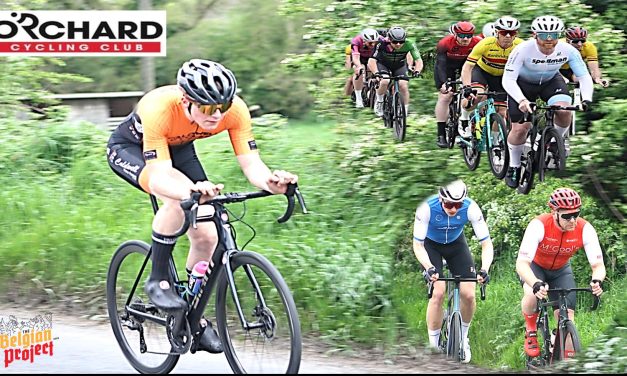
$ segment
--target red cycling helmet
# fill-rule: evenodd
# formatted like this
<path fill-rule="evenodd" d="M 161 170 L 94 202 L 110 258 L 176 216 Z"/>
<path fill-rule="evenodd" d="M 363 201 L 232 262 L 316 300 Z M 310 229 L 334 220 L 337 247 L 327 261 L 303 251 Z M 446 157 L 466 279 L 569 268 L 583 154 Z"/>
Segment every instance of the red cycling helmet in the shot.
<path fill-rule="evenodd" d="M 452 26 L 452 31 L 456 34 L 474 34 L 475 30 L 475 26 L 471 22 L 465 21 L 460 21 L 458 22 Z"/>
<path fill-rule="evenodd" d="M 576 39 L 586 39 L 588 34 L 587 30 L 584 28 L 579 26 L 575 26 L 573 27 L 569 27 L 565 32 L 566 37 L 571 40 Z"/>
<path fill-rule="evenodd" d="M 553 210 L 562 209 L 570 210 L 573 209 L 579 209 L 581 206 L 581 198 L 577 192 L 569 188 L 559 188 L 554 190 L 549 199 L 548 204 Z"/>

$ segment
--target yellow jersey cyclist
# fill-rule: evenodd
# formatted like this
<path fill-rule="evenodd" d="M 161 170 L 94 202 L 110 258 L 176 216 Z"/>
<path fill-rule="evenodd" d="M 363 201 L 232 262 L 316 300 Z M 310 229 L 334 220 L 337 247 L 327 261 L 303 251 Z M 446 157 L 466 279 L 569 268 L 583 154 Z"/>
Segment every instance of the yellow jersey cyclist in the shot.
<path fill-rule="evenodd" d="M 151 90 L 142 97 L 135 108 L 112 133 L 107 144 L 108 163 L 112 170 L 124 180 L 141 191 L 155 195 L 162 203 L 152 222 L 152 269 L 145 286 L 146 293 L 155 306 L 169 312 L 183 311 L 188 305 L 176 292 L 168 272 L 168 261 L 177 239 L 172 236 L 183 225 L 183 212 L 180 206 L 181 200 L 190 198 L 192 192 L 201 192 L 203 201 L 217 195 L 224 185 L 209 180 L 197 156 L 193 141 L 227 131 L 241 169 L 252 185 L 276 194 L 285 193 L 288 183 L 295 183 L 299 179 L 296 175 L 280 170 L 271 171 L 260 158 L 256 142 L 253 136 L 249 110 L 244 101 L 236 95 L 237 83 L 234 74 L 222 65 L 211 60 L 193 59 L 184 63 L 177 73 L 177 85 L 168 85 Z M 198 261 L 210 261 L 218 240 L 217 232 L 213 223 L 205 222 L 186 232 L 191 242 L 186 264 L 188 274 Z M 204 328 L 198 349 L 214 353 L 223 351 L 220 340 L 209 322 L 200 322 Z"/>
<path fill-rule="evenodd" d="M 372 56 L 368 62 L 368 67 L 375 76 L 379 72 L 387 72 L 392 76 L 406 75 L 408 71 L 408 55 L 410 55 L 413 61 L 412 65 L 414 74 L 419 74 L 423 68 L 423 61 L 419 52 L 414 43 L 407 39 L 406 31 L 402 27 L 394 26 L 389 29 L 386 38 L 379 42 Z M 390 81 L 389 79 L 382 79 L 376 92 L 376 99 L 374 109 L 375 114 L 381 118 L 383 115 L 383 100 Z M 408 84 L 406 80 L 399 81 L 401 95 L 405 105 L 405 113 L 408 114 L 409 102 L 410 98 Z"/>
<path fill-rule="evenodd" d="M 521 166 L 521 158 L 528 131 L 531 126 L 530 122 L 521 123 L 524 118 L 523 114 L 533 112 L 529 104 L 539 98 L 549 105 L 569 106 L 572 100 L 565 82 L 559 71 L 560 67 L 565 63 L 569 63 L 581 86 L 582 108 L 587 111 L 592 100 L 593 86 L 591 77 L 578 51 L 572 46 L 559 40 L 559 36 L 564 30 L 563 22 L 559 18 L 548 15 L 538 17 L 532 22 L 531 29 L 534 33 L 534 39 L 527 40 L 517 46 L 511 54 L 508 59 L 503 77 L 503 86 L 507 92 L 511 129 L 508 136 L 508 145 L 510 156 L 510 164 L 505 179 L 507 186 L 514 189 L 519 185 Z M 572 120 L 571 111 L 555 111 L 554 127 L 564 139 Z M 566 148 L 565 155 L 569 156 L 569 149 Z"/>
<path fill-rule="evenodd" d="M 566 29 L 565 36 L 565 41 L 577 49 L 586 63 L 594 83 L 600 84 L 603 87 L 609 87 L 609 81 L 602 78 L 602 74 L 599 65 L 597 49 L 595 45 L 590 41 L 587 40 L 588 36 L 588 31 L 584 28 L 580 26 L 573 26 Z M 568 63 L 565 63 L 560 69 L 560 73 L 566 78 L 571 81 L 577 81 Z"/>
<path fill-rule="evenodd" d="M 494 255 L 493 247 L 488 228 L 478 204 L 467 196 L 467 185 L 461 180 L 456 180 L 440 188 L 438 195 L 432 195 L 419 205 L 416 211 L 413 235 L 413 252 L 425 271 L 425 277 L 434 282 L 433 294 L 428 304 L 426 318 L 430 345 L 437 349 L 443 317 L 442 306 L 446 291 L 446 283 L 437 280 L 443 271 L 443 258 L 447 263 L 452 275 L 459 275 L 464 278 L 476 278 L 478 283 L 488 283 L 490 278 L 488 274 Z M 460 289 L 462 324 L 462 334 L 465 357 L 461 362 L 468 363 L 471 358 L 468 331 L 476 308 L 475 293 L 475 282 L 461 282 Z M 476 237 L 481 244 L 482 250 L 480 271 L 476 274 L 473 257 L 468 247 L 463 228 L 469 221 L 472 226 Z"/>
<path fill-rule="evenodd" d="M 356 108 L 363 108 L 362 92 L 364 85 L 364 81 L 366 74 L 366 70 L 369 59 L 373 54 L 377 44 L 382 39 L 376 29 L 370 28 L 366 28 L 359 34 L 352 39 L 351 44 L 351 65 L 354 71 L 354 75 L 352 77 L 356 100 Z"/>
<path fill-rule="evenodd" d="M 462 99 L 462 107 L 472 111 L 476 102 L 471 90 L 476 89 L 481 92 L 486 90 L 503 92 L 504 94 L 495 97 L 495 105 L 500 115 L 505 119 L 507 118 L 507 96 L 502 85 L 502 78 L 506 62 L 513 49 L 524 41 L 516 36 L 521 25 L 518 19 L 508 16 L 502 16 L 494 22 L 494 36 L 484 38 L 473 48 L 462 68 L 461 79 L 464 86 L 464 99 Z M 466 138 L 470 137 L 470 130 L 465 127 L 459 130 L 460 136 Z"/>
<path fill-rule="evenodd" d="M 601 284 L 606 275 L 602 252 L 595 228 L 588 222 L 580 217 L 581 199 L 577 192 L 569 188 L 558 188 L 552 192 L 548 202 L 551 212 L 539 215 L 528 224 L 521 243 L 516 263 L 516 270 L 524 291 L 521 306 L 525 322 L 525 351 L 529 357 L 536 357 L 541 353 L 538 346 L 536 321 L 538 316 L 536 300 L 547 298 L 547 288 L 574 288 L 576 285 L 570 260 L 579 249 L 583 247 L 592 271 L 590 286 L 594 295 L 599 296 L 603 293 Z M 567 295 L 568 317 L 574 321 L 576 297 L 576 293 L 572 292 Z M 552 301 L 557 300 L 557 293 L 548 293 L 549 297 Z M 558 307 L 554 306 L 556 317 Z"/>

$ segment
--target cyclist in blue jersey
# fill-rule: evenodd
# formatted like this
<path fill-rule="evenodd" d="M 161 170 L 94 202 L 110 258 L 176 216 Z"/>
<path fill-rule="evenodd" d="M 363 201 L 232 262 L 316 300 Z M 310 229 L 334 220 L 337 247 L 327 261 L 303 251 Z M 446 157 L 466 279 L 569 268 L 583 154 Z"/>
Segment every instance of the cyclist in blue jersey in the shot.
<path fill-rule="evenodd" d="M 413 249 L 416 257 L 426 272 L 431 281 L 437 281 L 443 267 L 443 258 L 445 259 L 452 274 L 467 278 L 477 278 L 478 283 L 487 283 L 490 279 L 488 274 L 493 258 L 493 247 L 488 228 L 478 204 L 467 196 L 467 188 L 463 180 L 457 180 L 440 188 L 439 194 L 431 196 L 418 207 L 415 215 Z M 445 282 L 434 282 L 433 294 L 428 304 L 426 316 L 430 345 L 437 348 L 443 316 L 442 306 L 446 290 Z M 468 335 L 469 327 L 476 308 L 474 282 L 461 282 L 460 287 L 463 344 L 466 357 L 462 362 L 468 363 L 471 356 Z M 480 272 L 476 274 L 473 258 L 468 247 L 463 231 L 464 225 L 471 222 L 475 235 L 482 246 L 481 267 Z"/>
<path fill-rule="evenodd" d="M 570 44 L 559 40 L 561 34 L 564 30 L 564 24 L 559 18 L 552 16 L 543 16 L 535 18 L 530 29 L 534 32 L 534 38 L 519 44 L 510 54 L 505 67 L 502 84 L 508 95 L 508 107 L 512 127 L 507 139 L 511 161 L 504 181 L 511 188 L 516 188 L 519 184 L 521 168 L 521 158 L 528 131 L 531 126 L 530 122 L 521 123 L 524 113 L 533 112 L 530 103 L 540 98 L 549 105 L 569 106 L 572 100 L 566 84 L 559 71 L 563 64 L 568 63 L 580 84 L 583 110 L 587 111 L 592 100 L 593 88 L 593 81 L 578 50 Z M 571 111 L 556 111 L 554 122 L 557 130 L 563 138 L 567 134 L 572 118 Z M 570 153 L 567 143 L 566 156 Z"/>

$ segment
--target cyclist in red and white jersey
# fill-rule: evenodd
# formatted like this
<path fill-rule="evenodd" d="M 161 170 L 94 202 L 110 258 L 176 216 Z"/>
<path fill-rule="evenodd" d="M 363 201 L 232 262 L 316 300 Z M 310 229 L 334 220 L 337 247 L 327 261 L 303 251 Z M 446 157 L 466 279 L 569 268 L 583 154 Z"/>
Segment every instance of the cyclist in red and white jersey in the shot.
<path fill-rule="evenodd" d="M 526 323 L 525 350 L 528 356 L 535 357 L 540 353 L 536 334 L 537 330 L 536 323 L 538 314 L 536 300 L 546 298 L 548 288 L 576 288 L 575 280 L 569 260 L 579 249 L 584 248 L 587 258 L 592 270 L 592 275 L 590 284 L 593 294 L 600 296 L 603 291 L 601 286 L 606 274 L 602 253 L 597 234 L 593 226 L 580 216 L 581 199 L 577 192 L 569 188 L 558 188 L 552 193 L 548 202 L 551 212 L 540 215 L 531 221 L 527 227 L 520 247 L 516 264 L 516 270 L 523 286 L 524 293 L 521 303 L 522 312 Z M 569 320 L 574 320 L 574 311 L 576 300 L 575 291 L 567 295 Z M 558 296 L 548 293 L 550 300 L 557 300 Z M 558 307 L 554 306 L 556 316 Z"/>

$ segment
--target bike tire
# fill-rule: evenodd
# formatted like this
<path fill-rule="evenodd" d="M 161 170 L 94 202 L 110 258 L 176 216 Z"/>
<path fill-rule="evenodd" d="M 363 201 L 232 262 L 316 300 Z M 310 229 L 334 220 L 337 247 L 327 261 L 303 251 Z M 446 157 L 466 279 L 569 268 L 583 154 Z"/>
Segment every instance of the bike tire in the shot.
<path fill-rule="evenodd" d="M 453 148 L 455 144 L 455 139 L 458 133 L 457 129 L 458 125 L 459 119 L 456 113 L 456 105 L 453 100 L 449 106 L 449 114 L 446 125 L 445 132 L 446 141 L 449 149 Z"/>
<path fill-rule="evenodd" d="M 469 170 L 473 171 L 476 170 L 480 162 L 481 157 L 481 153 L 479 149 L 478 141 L 473 134 L 470 140 L 471 146 L 464 144 L 463 143 L 461 147 L 463 158 Z"/>
<path fill-rule="evenodd" d="M 553 358 L 554 361 L 559 361 L 574 357 L 581 352 L 581 345 L 579 335 L 573 322 L 569 320 L 564 322 L 564 340 L 562 344 L 561 335 L 556 335 L 554 347 Z"/>
<path fill-rule="evenodd" d="M 448 311 L 447 309 L 443 309 L 443 317 L 440 334 L 438 342 L 438 347 L 441 352 L 446 353 L 447 349 L 448 335 Z"/>
<path fill-rule="evenodd" d="M 400 142 L 404 141 L 406 133 L 406 116 L 404 103 L 400 94 L 395 92 L 393 102 L 395 104 L 393 109 L 394 113 L 393 118 L 393 126 L 395 138 Z"/>
<path fill-rule="evenodd" d="M 391 100 L 392 102 L 392 98 L 390 95 L 386 94 L 384 97 L 383 108 L 383 114 L 384 124 L 386 128 L 392 128 L 393 124 L 393 112 L 392 105 Z"/>
<path fill-rule="evenodd" d="M 546 366 L 551 360 L 552 354 L 550 350 L 550 330 L 543 320 L 539 318 L 537 326 L 537 338 L 538 346 L 540 346 L 540 355 L 537 357 L 530 357 L 525 354 L 526 360 L 526 365 L 528 370 L 536 370 Z"/>
<path fill-rule="evenodd" d="M 507 133 L 505 121 L 501 115 L 497 113 L 492 113 L 490 119 L 490 123 L 492 126 L 496 124 L 499 134 L 497 140 L 492 140 L 491 144 L 488 144 L 487 148 L 489 165 L 493 175 L 499 179 L 503 179 L 506 175 L 509 164 L 509 152 L 507 142 Z M 486 129 L 487 137 L 493 138 L 491 132 L 492 127 Z"/>
<path fill-rule="evenodd" d="M 546 171 L 548 167 L 549 158 L 553 159 L 555 167 L 558 171 L 563 171 L 565 167 L 565 148 L 563 138 L 555 128 L 548 128 L 544 133 L 541 144 L 538 173 L 539 180 L 544 181 Z M 557 155 L 549 152 L 549 148 L 552 141 L 555 142 Z"/>
<path fill-rule="evenodd" d="M 447 351 L 447 356 L 451 357 L 455 362 L 461 362 L 462 358 L 461 354 L 462 352 L 462 337 L 461 320 L 461 316 L 459 312 L 453 312 L 451 318 L 448 332 Z"/>
<path fill-rule="evenodd" d="M 128 314 L 126 306 L 120 308 L 118 302 L 127 301 L 128 298 L 121 299 L 123 282 L 118 285 L 118 279 L 122 264 L 128 257 L 134 254 L 139 257 L 138 259 L 144 260 L 150 249 L 149 245 L 143 241 L 133 240 L 124 243 L 118 247 L 114 254 L 110 263 L 107 275 L 107 307 L 109 318 L 114 334 L 123 353 L 129 362 L 135 369 L 141 373 L 169 373 L 176 365 L 181 354 L 172 354 L 157 356 L 157 354 L 138 354 L 131 345 L 123 328 L 122 319 L 126 316 L 126 320 L 130 318 L 129 323 L 138 318 Z M 134 296 L 138 296 L 143 289 L 143 285 L 136 288 Z M 170 346 L 167 337 L 163 337 L 169 348 Z M 143 327 L 143 321 L 138 324 Z M 137 304 L 141 305 L 141 298 Z M 148 275 L 144 269 L 144 275 Z M 146 278 L 140 278 L 141 282 Z M 165 333 L 165 325 L 162 332 Z M 151 364 L 146 364 L 149 360 Z M 136 272 L 133 277 L 137 276 Z"/>
<path fill-rule="evenodd" d="M 535 177 L 536 164 L 534 160 L 534 151 L 530 150 L 523 154 L 523 158 L 521 158 L 521 175 L 517 191 L 522 194 L 528 194 L 531 190 L 533 186 Z"/>
<path fill-rule="evenodd" d="M 250 324 L 259 324 L 262 328 L 243 329 L 235 305 L 233 292 L 227 279 L 225 269 L 221 270 L 216 289 L 216 318 L 218 331 L 223 344 L 226 357 L 234 373 L 297 373 L 300 367 L 302 351 L 302 341 L 299 318 L 291 292 L 278 270 L 263 256 L 257 253 L 245 251 L 234 254 L 230 261 L 238 297 L 237 304 L 241 305 L 246 322 Z M 256 286 L 261 288 L 261 297 L 268 308 L 260 311 L 260 299 Z M 251 279 L 247 273 L 247 269 L 251 270 L 255 278 Z M 259 359 L 270 354 L 273 359 Z M 278 356 L 285 356 L 285 359 L 276 360 Z M 251 358 L 247 352 L 255 352 Z M 266 345 L 271 348 L 266 350 Z"/>
<path fill-rule="evenodd" d="M 369 107 L 372 109 L 374 109 L 374 105 L 376 100 L 376 91 L 377 87 L 376 84 L 372 83 L 370 84 L 369 85 L 370 89 L 369 90 Z"/>

